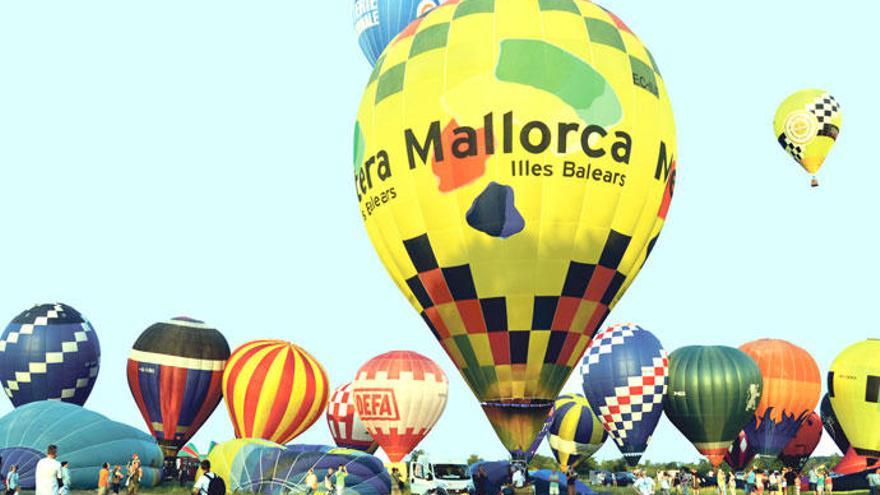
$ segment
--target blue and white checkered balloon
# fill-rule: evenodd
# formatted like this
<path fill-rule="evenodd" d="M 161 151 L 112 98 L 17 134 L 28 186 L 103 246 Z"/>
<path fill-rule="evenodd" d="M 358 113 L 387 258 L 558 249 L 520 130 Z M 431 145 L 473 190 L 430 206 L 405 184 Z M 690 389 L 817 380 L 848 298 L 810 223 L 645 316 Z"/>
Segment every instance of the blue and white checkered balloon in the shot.
<path fill-rule="evenodd" d="M 15 407 L 40 400 L 57 400 L 83 405 L 91 392 L 98 373 L 100 361 L 100 348 L 97 335 L 89 322 L 72 307 L 58 303 L 38 305 L 21 313 L 11 321 L 0 338 L 0 385 Z"/>
<path fill-rule="evenodd" d="M 634 466 L 638 463 L 662 414 L 663 400 L 667 388 L 668 362 L 667 354 L 658 340 L 653 334 L 634 324 L 612 325 L 595 336 L 586 350 L 581 367 L 584 393 L 592 409 L 621 451 L 629 465 Z"/>

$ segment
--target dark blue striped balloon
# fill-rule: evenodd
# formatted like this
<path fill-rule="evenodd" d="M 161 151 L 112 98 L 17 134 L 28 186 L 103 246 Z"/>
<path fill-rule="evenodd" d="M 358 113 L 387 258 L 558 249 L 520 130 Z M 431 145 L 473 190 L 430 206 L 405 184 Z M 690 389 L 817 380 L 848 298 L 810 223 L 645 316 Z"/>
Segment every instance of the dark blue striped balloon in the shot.
<path fill-rule="evenodd" d="M 80 405 L 85 403 L 94 385 L 98 373 L 100 361 L 100 348 L 97 335 L 89 322 L 75 308 L 59 303 L 38 305 L 21 313 L 11 321 L 0 338 L 0 381 L 5 392 L 15 407 L 32 402 L 44 400 L 59 400 Z"/>
<path fill-rule="evenodd" d="M 626 324 L 612 326 L 595 336 L 586 350 L 581 367 L 585 395 L 592 409 L 617 445 L 630 466 L 637 465 L 662 414 L 663 400 L 667 388 L 668 362 L 667 354 L 655 336 L 637 325 Z"/>
<path fill-rule="evenodd" d="M 377 60 L 388 43 L 409 25 L 413 21 L 440 4 L 442 0 L 354 0 L 353 25 L 361 48 L 371 65 L 375 65 Z"/>

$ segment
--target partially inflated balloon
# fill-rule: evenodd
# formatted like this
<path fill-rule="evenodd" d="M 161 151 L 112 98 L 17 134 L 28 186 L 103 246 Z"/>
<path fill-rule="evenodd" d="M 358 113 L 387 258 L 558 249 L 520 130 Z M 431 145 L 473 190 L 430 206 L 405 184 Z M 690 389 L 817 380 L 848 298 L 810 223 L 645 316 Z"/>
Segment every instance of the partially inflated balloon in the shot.
<path fill-rule="evenodd" d="M 190 442 L 185 445 L 179 449 L 177 456 L 179 458 L 201 459 L 203 456 L 199 452 L 195 444 Z"/>
<path fill-rule="evenodd" d="M 602 445 L 607 437 L 607 433 L 599 420 L 591 410 L 588 402 L 584 396 L 577 394 L 566 394 L 558 398 L 554 405 L 553 417 L 548 434 L 548 443 L 553 453 L 563 470 L 576 465 L 596 452 Z"/>
<path fill-rule="evenodd" d="M 740 431 L 733 443 L 729 446 L 728 451 L 724 457 L 724 461 L 733 469 L 739 471 L 744 470 L 751 462 L 754 458 L 756 454 L 755 450 L 750 448 L 745 432 Z"/>
<path fill-rule="evenodd" d="M 839 422 L 834 411 L 828 394 L 826 393 L 822 398 L 820 405 L 820 413 L 823 425 L 826 431 L 831 437 L 842 453 L 846 453 L 850 448 L 850 443 Z"/>
<path fill-rule="evenodd" d="M 838 136 L 842 122 L 842 115 L 839 104 L 828 92 L 818 89 L 807 89 L 793 93 L 780 104 L 774 119 L 774 133 L 779 143 L 786 152 L 809 173 L 815 175 L 824 162 Z M 818 185 L 814 176 L 813 186 Z"/>
<path fill-rule="evenodd" d="M 0 418 L 0 454 L 4 467 L 18 466 L 20 488 L 34 490 L 36 465 L 45 455 L 48 444 L 56 444 L 59 460 L 69 460 L 71 481 L 69 488 L 85 491 L 97 488 L 99 471 L 105 462 L 123 466 L 135 453 L 140 457 L 143 470 L 142 487 L 152 487 L 158 485 L 162 478 L 163 455 L 154 438 L 145 432 L 124 424 L 114 421 L 80 406 L 59 401 L 36 401 L 19 407 Z"/>
<path fill-rule="evenodd" d="M 597 415 L 630 466 L 637 465 L 648 444 L 662 414 L 664 397 L 667 391 L 668 361 L 667 353 L 655 336 L 637 325 L 615 325 L 596 335 L 587 349 L 582 362 L 583 389 L 592 409 Z"/>
<path fill-rule="evenodd" d="M 763 393 L 754 416 L 745 429 L 751 447 L 760 455 L 776 457 L 795 436 L 801 423 L 815 408 L 819 400 L 821 388 L 821 381 L 818 365 L 808 352 L 801 348 L 784 340 L 768 339 L 761 339 L 741 345 L 740 349 L 751 357 L 759 366 L 763 379 Z"/>
<path fill-rule="evenodd" d="M 304 431 L 318 419 L 324 410 L 329 393 L 326 373 L 318 361 L 303 349 L 293 344 L 278 340 L 257 340 L 242 345 L 233 352 L 229 359 L 223 375 L 223 392 L 237 438 L 261 438 L 280 443 L 287 443 Z"/>
<path fill-rule="evenodd" d="M 424 15 L 439 4 L 442 0 L 354 0 L 353 20 L 354 28 L 360 47 L 371 65 L 375 64 L 380 55 L 389 42 L 408 26 L 413 21 L 419 17 Z"/>
<path fill-rule="evenodd" d="M 349 495 L 387 495 L 390 491 L 390 477 L 379 459 L 359 451 L 318 445 L 281 445 L 262 440 L 238 439 L 219 444 L 209 457 L 213 471 L 226 481 L 228 493 L 250 493 L 264 495 L 284 495 L 314 492 L 309 490 L 307 477 L 310 470 L 321 480 L 328 474 L 329 470 L 344 466 L 347 472 L 344 494 Z"/>
<path fill-rule="evenodd" d="M 412 351 L 392 351 L 371 359 L 358 370 L 352 387 L 357 413 L 371 435 L 382 448 L 392 462 L 399 462 L 428 434 L 445 409 L 448 393 L 448 380 L 441 368 L 428 358 Z"/>
<path fill-rule="evenodd" d="M 834 466 L 833 471 L 838 474 L 844 475 L 863 472 L 869 469 L 875 471 L 880 468 L 880 460 L 875 458 L 869 459 L 856 453 L 853 448 L 849 448 L 838 464 Z"/>
<path fill-rule="evenodd" d="M 337 446 L 364 451 L 372 454 L 379 447 L 371 436 L 357 414 L 351 383 L 346 383 L 336 389 L 331 396 L 327 406 L 326 418 L 330 432 Z"/>
<path fill-rule="evenodd" d="M 805 418 L 795 436 L 785 447 L 782 451 L 779 456 L 780 461 L 786 466 L 799 472 L 801 471 L 812 454 L 821 439 L 822 429 L 822 421 L 817 413 L 813 412 Z"/>
<path fill-rule="evenodd" d="M 46 400 L 59 400 L 83 406 L 89 396 L 98 374 L 100 361 L 100 347 L 97 335 L 91 324 L 74 308 L 60 303 L 36 305 L 15 317 L 6 328 L 0 340 L 0 381 L 4 391 L 15 407 L 32 402 Z"/>
<path fill-rule="evenodd" d="M 184 317 L 178 317 L 165 322 L 153 324 L 139 336 L 129 355 L 127 373 L 130 390 L 148 427 L 163 449 L 167 457 L 173 457 L 182 446 L 194 435 L 215 409 L 222 397 L 221 385 L 224 367 L 230 353 L 227 341 L 219 331 L 200 321 Z"/>
<path fill-rule="evenodd" d="M 664 403 L 664 412 L 670 420 L 716 468 L 720 465 L 737 435 L 753 416 L 761 395 L 762 379 L 759 367 L 748 355 L 735 348 L 723 346 L 689 346 L 674 351 L 669 357 L 669 369 L 668 388 Z"/>
<path fill-rule="evenodd" d="M 880 457 L 880 359 L 880 339 L 869 339 L 848 347 L 837 356 L 832 364 L 828 374 L 828 393 L 832 407 L 847 437 L 857 454 L 874 458 Z"/>
<path fill-rule="evenodd" d="M 638 274 L 656 242 L 667 215 L 674 186 L 676 145 L 672 112 L 664 83 L 648 50 L 620 19 L 594 4 L 583 0 L 461 0 L 441 5 L 413 23 L 392 42 L 380 58 L 364 92 L 354 131 L 354 175 L 360 211 L 374 246 L 389 273 L 444 348 L 480 402 L 501 441 L 511 452 L 526 451 L 544 424 L 553 403 L 596 330 Z"/>

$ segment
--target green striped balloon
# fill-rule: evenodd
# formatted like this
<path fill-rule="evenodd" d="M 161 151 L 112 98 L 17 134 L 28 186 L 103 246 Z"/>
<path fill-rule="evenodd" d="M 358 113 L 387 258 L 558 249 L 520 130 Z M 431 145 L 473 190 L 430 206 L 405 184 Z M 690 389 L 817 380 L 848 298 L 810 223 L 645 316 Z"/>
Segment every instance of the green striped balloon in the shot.
<path fill-rule="evenodd" d="M 753 416 L 759 401 L 762 388 L 762 379 L 759 367 L 747 354 L 735 348 L 724 346 L 687 346 L 674 351 L 669 357 L 668 389 L 664 402 L 664 410 L 668 418 L 697 449 L 716 467 L 720 465 L 728 448 L 743 428 Z"/>

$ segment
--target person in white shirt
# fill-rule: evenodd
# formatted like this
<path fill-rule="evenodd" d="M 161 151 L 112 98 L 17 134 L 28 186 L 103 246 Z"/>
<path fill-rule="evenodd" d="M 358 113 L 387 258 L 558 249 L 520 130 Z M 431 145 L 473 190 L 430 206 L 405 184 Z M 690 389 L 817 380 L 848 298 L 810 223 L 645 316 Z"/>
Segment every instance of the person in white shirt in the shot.
<path fill-rule="evenodd" d="M 47 449 L 47 455 L 38 462 L 35 469 L 35 495 L 56 495 L 58 490 L 58 480 L 61 476 L 61 464 L 56 460 L 57 452 L 57 446 L 53 445 L 49 445 Z"/>
<path fill-rule="evenodd" d="M 211 465 L 209 460 L 202 460 L 200 466 L 203 472 L 203 473 L 195 483 L 192 490 L 193 495 L 208 495 L 209 486 L 211 481 L 216 475 L 210 471 Z"/>
<path fill-rule="evenodd" d="M 645 471 L 640 471 L 638 477 L 632 487 L 641 495 L 653 495 L 655 487 L 655 484 L 653 479 L 645 475 Z"/>
<path fill-rule="evenodd" d="M 526 479 L 521 469 L 516 469 L 513 474 L 511 479 L 512 483 L 515 488 L 521 488 L 525 486 Z"/>

